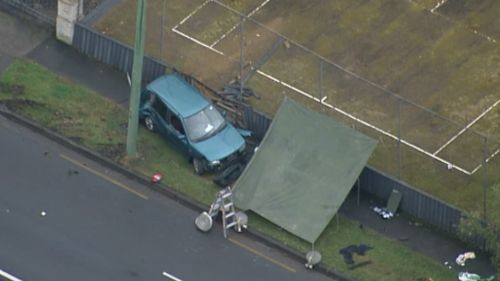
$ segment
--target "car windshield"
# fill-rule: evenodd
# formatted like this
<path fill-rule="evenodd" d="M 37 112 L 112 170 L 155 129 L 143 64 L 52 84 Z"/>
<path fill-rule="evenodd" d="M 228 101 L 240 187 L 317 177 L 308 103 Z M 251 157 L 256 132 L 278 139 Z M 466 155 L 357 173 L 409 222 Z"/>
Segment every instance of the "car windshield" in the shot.
<path fill-rule="evenodd" d="M 205 108 L 199 112 L 186 118 L 185 120 L 186 130 L 187 134 L 191 141 L 196 142 L 207 138 L 220 129 L 225 125 L 225 121 L 220 112 L 212 105 L 210 105 Z"/>

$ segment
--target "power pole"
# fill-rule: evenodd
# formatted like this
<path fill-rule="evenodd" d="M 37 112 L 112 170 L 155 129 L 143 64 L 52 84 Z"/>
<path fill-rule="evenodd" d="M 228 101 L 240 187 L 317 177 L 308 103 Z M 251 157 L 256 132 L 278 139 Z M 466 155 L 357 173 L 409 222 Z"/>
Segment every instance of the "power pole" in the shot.
<path fill-rule="evenodd" d="M 136 29 L 135 42 L 133 66 L 132 72 L 131 91 L 129 104 L 129 109 L 128 128 L 126 149 L 127 147 L 127 154 L 129 158 L 133 158 L 137 156 L 137 138 L 139 118 L 139 100 L 141 87 L 143 63 L 145 30 L 146 10 L 146 0 L 138 0 L 136 20 Z"/>

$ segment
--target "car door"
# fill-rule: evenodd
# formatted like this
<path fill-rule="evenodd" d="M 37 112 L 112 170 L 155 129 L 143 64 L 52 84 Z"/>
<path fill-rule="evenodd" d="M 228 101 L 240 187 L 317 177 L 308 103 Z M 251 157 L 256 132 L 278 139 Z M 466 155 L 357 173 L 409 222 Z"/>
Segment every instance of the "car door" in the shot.
<path fill-rule="evenodd" d="M 167 107 L 163 102 L 156 94 L 152 93 L 151 93 L 152 111 L 151 117 L 152 117 L 155 128 L 155 129 L 158 133 L 164 137 L 170 138 L 170 137 L 166 128 L 167 126 L 166 118 L 167 112 Z"/>
<path fill-rule="evenodd" d="M 167 109 L 165 117 L 167 126 L 166 127 L 166 132 L 175 144 L 185 152 L 189 152 L 189 143 L 185 132 L 184 127 L 179 117 L 167 106 Z"/>

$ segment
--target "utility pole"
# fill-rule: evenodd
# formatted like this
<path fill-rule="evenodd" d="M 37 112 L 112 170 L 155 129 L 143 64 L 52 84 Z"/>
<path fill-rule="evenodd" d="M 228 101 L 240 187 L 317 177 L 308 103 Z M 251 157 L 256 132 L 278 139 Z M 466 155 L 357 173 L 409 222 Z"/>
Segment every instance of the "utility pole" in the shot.
<path fill-rule="evenodd" d="M 145 29 L 146 11 L 146 0 L 138 0 L 137 2 L 136 29 L 134 55 L 132 74 L 131 88 L 128 124 L 127 141 L 126 147 L 127 149 L 127 155 L 129 158 L 133 158 L 137 156 L 137 139 L 139 116 L 138 117 L 139 105 L 139 99 L 141 87 L 143 62 Z"/>

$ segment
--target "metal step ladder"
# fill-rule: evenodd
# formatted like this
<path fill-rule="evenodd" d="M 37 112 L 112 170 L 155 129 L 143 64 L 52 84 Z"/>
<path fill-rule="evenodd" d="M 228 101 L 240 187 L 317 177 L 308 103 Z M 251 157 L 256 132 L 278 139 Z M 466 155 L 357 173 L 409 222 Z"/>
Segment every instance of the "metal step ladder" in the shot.
<path fill-rule="evenodd" d="M 232 197 L 232 192 L 230 187 L 228 187 L 226 192 L 222 195 L 223 201 L 223 206 L 221 209 L 223 226 L 224 238 L 228 239 L 227 238 L 227 229 L 228 229 L 237 225 L 236 214 Z"/>
<path fill-rule="evenodd" d="M 232 192 L 231 187 L 228 186 L 217 193 L 216 198 L 212 204 L 210 209 L 208 213 L 211 217 L 215 217 L 220 211 L 222 216 L 223 230 L 224 238 L 228 239 L 227 238 L 227 229 L 237 226 L 238 223 L 236 217 L 236 213 L 232 196 Z"/>

